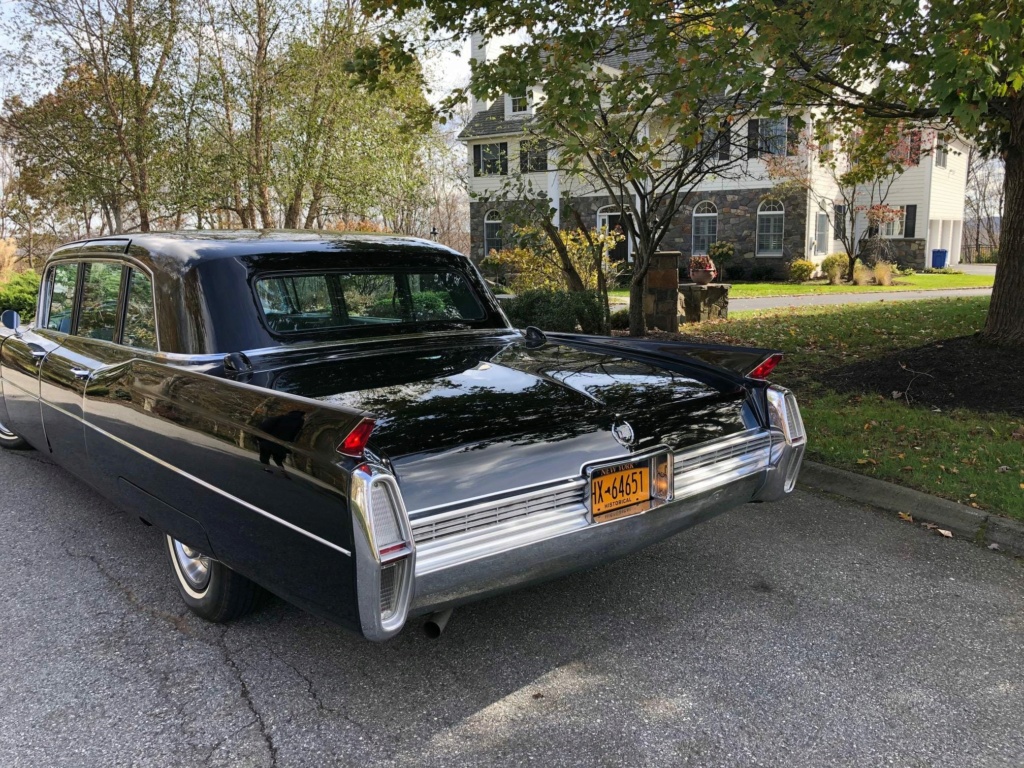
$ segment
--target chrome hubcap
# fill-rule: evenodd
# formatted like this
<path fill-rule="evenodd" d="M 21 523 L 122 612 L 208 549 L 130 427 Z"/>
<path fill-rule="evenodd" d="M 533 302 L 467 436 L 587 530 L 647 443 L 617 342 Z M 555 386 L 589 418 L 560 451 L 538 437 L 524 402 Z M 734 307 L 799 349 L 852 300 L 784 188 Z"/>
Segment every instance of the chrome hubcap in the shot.
<path fill-rule="evenodd" d="M 208 585 L 210 577 L 211 558 L 174 539 L 173 544 L 173 551 L 181 573 L 190 587 L 197 592 L 204 590 Z"/>
<path fill-rule="evenodd" d="M 14 438 L 17 436 L 5 427 L 1 422 L 0 425 L 0 436 L 7 438 Z"/>

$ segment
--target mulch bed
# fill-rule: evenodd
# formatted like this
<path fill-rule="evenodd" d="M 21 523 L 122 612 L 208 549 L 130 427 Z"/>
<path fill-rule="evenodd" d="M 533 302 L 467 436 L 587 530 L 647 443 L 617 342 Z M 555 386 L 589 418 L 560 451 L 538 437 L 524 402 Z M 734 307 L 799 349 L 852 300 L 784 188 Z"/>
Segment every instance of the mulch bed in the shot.
<path fill-rule="evenodd" d="M 825 386 L 840 392 L 874 392 L 915 404 L 946 409 L 961 408 L 984 412 L 1002 412 L 1014 415 L 1024 415 L 1024 351 L 985 345 L 976 335 L 950 339 L 896 352 L 882 358 L 856 363 L 826 372 L 819 380 Z"/>

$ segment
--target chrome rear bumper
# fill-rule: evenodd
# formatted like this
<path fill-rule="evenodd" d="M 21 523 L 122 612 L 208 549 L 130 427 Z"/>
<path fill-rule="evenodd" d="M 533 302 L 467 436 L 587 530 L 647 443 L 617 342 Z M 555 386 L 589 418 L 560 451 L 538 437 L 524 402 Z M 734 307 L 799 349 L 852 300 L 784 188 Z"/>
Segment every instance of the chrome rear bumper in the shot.
<path fill-rule="evenodd" d="M 760 472 L 742 478 L 725 486 L 706 490 L 682 500 L 667 503 L 643 513 L 602 523 L 587 523 L 585 518 L 571 528 L 548 537 L 423 573 L 417 571 L 410 615 L 417 615 L 459 605 L 612 561 L 660 541 L 751 499 L 764 482 Z"/>
<path fill-rule="evenodd" d="M 401 506 L 402 526 L 411 554 L 408 561 L 413 577 L 405 583 L 401 604 L 409 608 L 385 626 L 374 612 L 380 601 L 382 559 L 375 556 L 370 536 L 356 537 L 365 544 L 356 554 L 363 564 L 358 577 L 364 636 L 380 641 L 400 631 L 406 617 L 445 609 L 612 561 L 658 542 L 729 509 L 751 501 L 771 501 L 789 494 L 795 485 L 807 440 L 795 399 L 785 390 L 771 386 L 766 393 L 771 419 L 770 429 L 754 429 L 677 452 L 672 456 L 674 497 L 669 501 L 652 501 L 650 508 L 630 516 L 598 521 L 589 512 L 589 485 L 583 477 L 565 478 L 498 497 L 480 499 L 468 504 L 408 514 Z M 366 502 L 356 506 L 358 530 L 368 530 Z"/>

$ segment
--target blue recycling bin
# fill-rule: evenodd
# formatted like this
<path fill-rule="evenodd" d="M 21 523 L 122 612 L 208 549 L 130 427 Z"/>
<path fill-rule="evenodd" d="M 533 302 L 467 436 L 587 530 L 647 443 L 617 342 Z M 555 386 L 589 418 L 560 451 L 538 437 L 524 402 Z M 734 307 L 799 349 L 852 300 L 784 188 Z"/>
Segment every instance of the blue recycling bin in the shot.
<path fill-rule="evenodd" d="M 932 249 L 932 268 L 937 269 L 942 269 L 947 266 L 948 250 L 944 249 Z"/>

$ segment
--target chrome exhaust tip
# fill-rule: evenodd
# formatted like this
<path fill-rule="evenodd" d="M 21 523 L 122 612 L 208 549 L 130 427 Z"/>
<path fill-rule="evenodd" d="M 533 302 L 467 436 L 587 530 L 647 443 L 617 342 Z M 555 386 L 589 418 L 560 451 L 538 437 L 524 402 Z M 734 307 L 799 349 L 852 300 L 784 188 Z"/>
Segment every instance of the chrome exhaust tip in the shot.
<path fill-rule="evenodd" d="M 433 639 L 438 639 L 443 632 L 454 610 L 450 608 L 445 610 L 433 613 L 429 615 L 424 625 L 424 631 L 428 638 Z"/>

